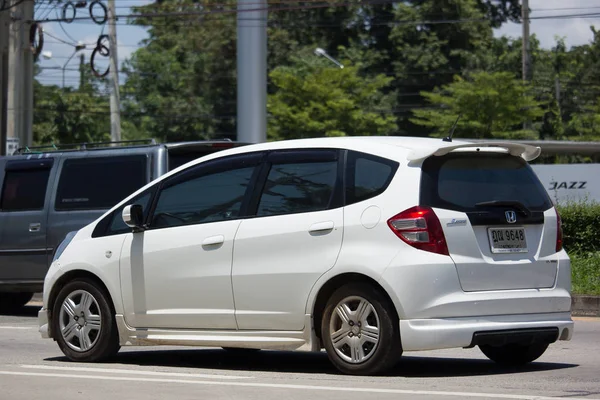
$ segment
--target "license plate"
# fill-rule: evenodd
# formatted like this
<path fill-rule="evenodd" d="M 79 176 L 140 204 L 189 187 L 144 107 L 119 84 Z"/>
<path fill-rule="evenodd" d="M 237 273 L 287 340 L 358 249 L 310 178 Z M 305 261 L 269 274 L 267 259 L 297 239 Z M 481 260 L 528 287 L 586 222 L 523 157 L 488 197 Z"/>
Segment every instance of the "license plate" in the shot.
<path fill-rule="evenodd" d="M 524 253 L 528 252 L 527 248 L 525 232 L 525 228 L 521 227 L 512 227 L 510 228 L 489 228 L 488 231 L 489 240 L 492 253 Z"/>

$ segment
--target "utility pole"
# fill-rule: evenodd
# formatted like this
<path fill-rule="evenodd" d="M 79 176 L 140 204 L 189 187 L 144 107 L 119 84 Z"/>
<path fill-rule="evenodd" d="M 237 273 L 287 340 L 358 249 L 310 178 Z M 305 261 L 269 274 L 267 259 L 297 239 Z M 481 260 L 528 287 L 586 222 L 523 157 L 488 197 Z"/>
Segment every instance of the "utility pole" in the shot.
<path fill-rule="evenodd" d="M 22 37 L 21 53 L 23 62 L 22 75 L 23 84 L 22 103 L 22 122 L 20 136 L 20 146 L 31 146 L 33 141 L 33 111 L 34 106 L 33 91 L 34 59 L 33 53 L 30 48 L 27 34 L 32 23 L 25 24 L 21 23 Z M 34 1 L 26 1 L 22 3 L 23 13 L 23 17 L 25 21 L 32 21 L 34 16 Z"/>
<path fill-rule="evenodd" d="M 530 38 L 530 31 L 529 8 L 529 0 L 522 0 L 522 70 L 523 82 L 526 84 L 530 83 L 532 75 L 531 73 Z M 526 120 L 523 126 L 524 130 L 531 130 L 531 120 Z"/>
<path fill-rule="evenodd" d="M 522 71 L 523 81 L 526 83 L 530 82 L 531 78 L 530 45 L 530 31 L 529 8 L 529 0 L 522 0 Z"/>
<path fill-rule="evenodd" d="M 84 79 L 85 57 L 85 56 L 82 52 L 82 54 L 80 54 L 80 63 L 79 67 L 80 79 L 79 91 L 82 91 L 84 87 L 85 84 Z"/>
<path fill-rule="evenodd" d="M 110 101 L 111 125 L 111 141 L 121 141 L 120 104 L 119 83 L 118 72 L 118 64 L 116 23 L 115 0 L 108 0 L 108 13 L 109 35 L 110 63 L 110 84 L 111 88 Z"/>
<path fill-rule="evenodd" d="M 267 97 L 267 26 L 268 6 L 266 0 L 238 0 L 237 12 L 237 140 L 242 142 L 257 143 L 266 141 L 267 117 L 266 105 Z"/>
<path fill-rule="evenodd" d="M 9 3 L 11 7 L 8 11 L 10 20 L 8 30 L 8 74 L 7 97 L 7 119 L 6 123 L 7 135 L 7 154 L 12 154 L 13 151 L 25 143 L 20 142 L 20 138 L 22 130 L 22 115 L 23 109 L 22 105 L 23 83 L 23 59 L 22 55 L 23 39 L 23 4 L 18 0 L 13 0 Z"/>
<path fill-rule="evenodd" d="M 9 12 L 7 11 L 0 11 L 0 155 L 5 155 L 7 148 L 7 132 L 6 128 L 7 112 L 7 97 L 8 71 L 8 30 Z"/>

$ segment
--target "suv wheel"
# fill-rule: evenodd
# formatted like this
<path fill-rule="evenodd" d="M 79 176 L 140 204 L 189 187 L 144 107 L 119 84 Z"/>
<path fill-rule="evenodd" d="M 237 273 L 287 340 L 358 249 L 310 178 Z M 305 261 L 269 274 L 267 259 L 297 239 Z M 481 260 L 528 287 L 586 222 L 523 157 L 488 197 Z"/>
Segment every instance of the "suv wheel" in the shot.
<path fill-rule="evenodd" d="M 499 346 L 483 345 L 479 346 L 481 351 L 491 360 L 499 364 L 507 366 L 517 366 L 529 363 L 537 359 L 545 352 L 549 345 L 548 343 L 534 343 L 530 345 L 510 344 Z"/>
<path fill-rule="evenodd" d="M 86 279 L 77 279 L 66 284 L 60 291 L 54 304 L 51 321 L 53 332 L 59 346 L 63 353 L 72 361 L 99 361 L 113 356 L 119 349 L 119 337 L 113 313 L 108 302 L 109 297 L 103 290 L 99 289 L 94 282 Z"/>
<path fill-rule="evenodd" d="M 381 373 L 392 367 L 400 358 L 402 351 L 399 330 L 398 317 L 392 304 L 378 290 L 367 284 L 361 283 L 352 283 L 343 286 L 333 293 L 325 308 L 321 325 L 321 336 L 330 361 L 343 373 L 358 375 L 369 375 Z"/>
<path fill-rule="evenodd" d="M 33 293 L 25 292 L 19 293 L 0 293 L 0 311 L 5 312 L 12 312 L 17 311 L 28 303 L 33 297 Z"/>

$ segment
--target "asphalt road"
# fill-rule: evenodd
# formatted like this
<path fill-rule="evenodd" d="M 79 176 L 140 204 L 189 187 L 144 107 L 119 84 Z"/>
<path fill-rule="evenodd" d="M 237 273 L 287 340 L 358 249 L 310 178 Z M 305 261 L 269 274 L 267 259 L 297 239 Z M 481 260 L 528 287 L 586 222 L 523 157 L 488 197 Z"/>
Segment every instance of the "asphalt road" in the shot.
<path fill-rule="evenodd" d="M 577 320 L 573 341 L 555 343 L 539 361 L 521 369 L 503 369 L 488 361 L 477 349 L 458 349 L 430 352 L 406 353 L 399 365 L 386 377 L 354 377 L 341 375 L 331 366 L 325 354 L 264 351 L 244 356 L 235 355 L 219 349 L 179 348 L 167 347 L 123 348 L 114 361 L 100 364 L 84 364 L 68 362 L 53 341 L 41 339 L 37 331 L 37 305 L 31 305 L 18 315 L 0 315 L 0 400 L 45 400 L 98 399 L 159 400 L 209 399 L 213 400 L 254 399 L 266 400 L 275 399 L 348 400 L 395 399 L 539 399 L 562 397 L 572 399 L 600 399 L 600 320 Z"/>

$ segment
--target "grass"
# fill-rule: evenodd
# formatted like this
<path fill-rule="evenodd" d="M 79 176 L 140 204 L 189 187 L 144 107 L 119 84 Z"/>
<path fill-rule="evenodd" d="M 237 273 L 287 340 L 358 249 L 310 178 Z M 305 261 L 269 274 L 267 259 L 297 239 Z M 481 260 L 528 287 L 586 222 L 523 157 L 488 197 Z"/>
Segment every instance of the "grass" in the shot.
<path fill-rule="evenodd" d="M 577 294 L 594 295 L 600 295 L 600 251 L 595 252 L 589 252 L 585 253 L 581 252 L 570 253 L 572 272 L 572 292 Z"/>

